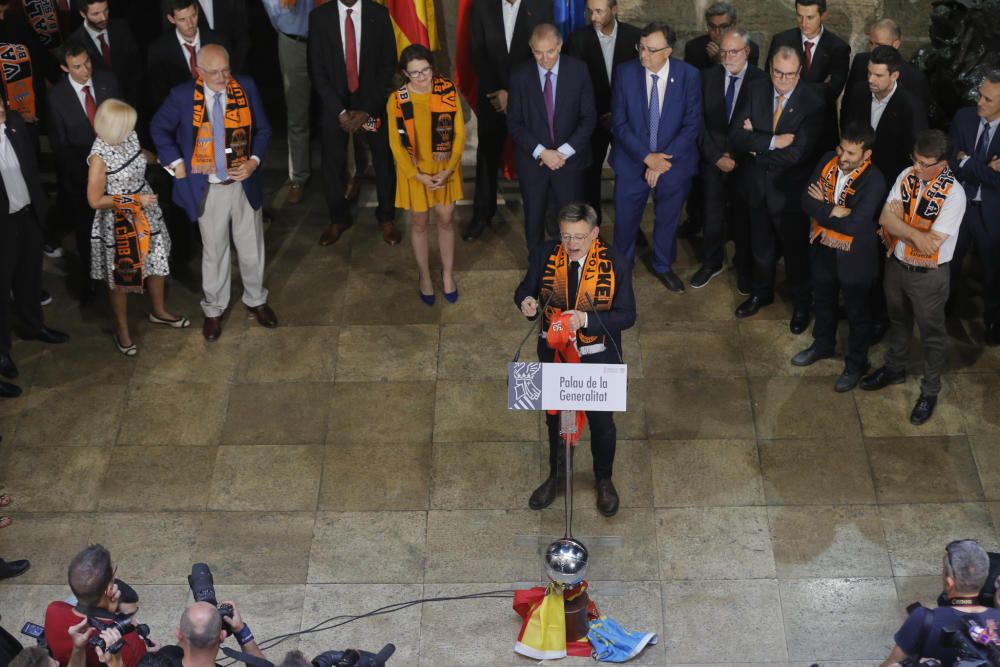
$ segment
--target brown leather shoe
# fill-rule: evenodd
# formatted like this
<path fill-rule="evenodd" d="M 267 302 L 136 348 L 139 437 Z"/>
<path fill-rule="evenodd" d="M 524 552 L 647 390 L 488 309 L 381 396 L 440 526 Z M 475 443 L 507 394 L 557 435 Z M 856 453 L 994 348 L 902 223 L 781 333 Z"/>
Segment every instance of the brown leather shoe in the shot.
<path fill-rule="evenodd" d="M 319 242 L 319 246 L 328 246 L 336 243 L 347 229 L 347 225 L 340 223 L 331 223 L 324 231 L 321 235 Z"/>
<path fill-rule="evenodd" d="M 303 201 L 305 194 L 305 187 L 303 183 L 292 181 L 288 185 L 286 201 L 290 204 L 295 205 L 300 203 Z"/>
<path fill-rule="evenodd" d="M 349 180 L 345 188 L 345 193 L 344 197 L 346 201 L 354 203 L 359 198 L 361 186 L 360 179 L 356 177 L 349 178 Z"/>
<path fill-rule="evenodd" d="M 535 510 L 539 510 L 549 506 L 559 494 L 563 493 L 565 489 L 565 480 L 556 476 L 549 476 L 531 495 L 529 501 L 529 507 Z"/>
<path fill-rule="evenodd" d="M 398 245 L 401 241 L 402 237 L 393 222 L 382 222 L 381 227 L 383 240 L 388 244 L 392 246 Z"/>
<path fill-rule="evenodd" d="M 247 309 L 251 316 L 255 317 L 260 325 L 266 328 L 276 328 L 278 325 L 278 321 L 276 316 L 272 309 L 266 303 L 259 306 Z"/>
<path fill-rule="evenodd" d="M 608 517 L 614 516 L 617 512 L 619 508 L 619 497 L 611 479 L 603 479 L 597 480 L 596 484 L 597 498 L 596 505 L 598 510 L 603 516 Z"/>
<path fill-rule="evenodd" d="M 204 319 L 203 328 L 203 335 L 206 340 L 210 342 L 217 340 L 220 336 L 222 332 L 222 317 L 210 317 L 206 316 Z"/>

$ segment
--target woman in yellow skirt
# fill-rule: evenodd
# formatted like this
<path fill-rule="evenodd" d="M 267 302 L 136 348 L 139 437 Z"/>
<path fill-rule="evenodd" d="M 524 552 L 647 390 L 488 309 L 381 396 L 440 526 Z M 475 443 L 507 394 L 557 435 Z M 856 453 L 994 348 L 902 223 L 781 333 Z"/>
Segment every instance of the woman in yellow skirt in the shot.
<path fill-rule="evenodd" d="M 429 263 L 428 219 L 430 209 L 434 211 L 437 227 L 444 297 L 450 304 L 458 300 L 458 291 L 453 274 L 455 229 L 453 220 L 455 204 L 463 195 L 460 163 L 464 145 L 464 122 L 455 83 L 434 73 L 431 51 L 416 43 L 405 48 L 400 56 L 400 68 L 407 82 L 390 96 L 387 105 L 387 117 L 390 124 L 389 141 L 395 159 L 397 174 L 396 207 L 411 211 L 411 241 L 419 272 L 419 294 L 424 303 L 433 306 L 435 298 Z"/>

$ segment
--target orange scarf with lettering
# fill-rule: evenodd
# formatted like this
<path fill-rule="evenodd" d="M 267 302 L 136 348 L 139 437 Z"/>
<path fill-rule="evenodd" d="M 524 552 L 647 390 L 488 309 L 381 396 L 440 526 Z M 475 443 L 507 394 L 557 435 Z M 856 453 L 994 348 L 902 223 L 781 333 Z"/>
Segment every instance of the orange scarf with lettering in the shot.
<path fill-rule="evenodd" d="M 434 76 L 430 102 L 433 161 L 438 162 L 446 162 L 452 158 L 454 132 L 454 119 L 458 109 L 458 99 L 454 83 L 444 77 Z M 409 154 L 413 164 L 417 165 L 416 144 L 417 133 L 415 129 L 413 104 L 408 86 L 404 84 L 396 93 L 395 118 L 396 129 L 400 136 L 401 143 Z"/>
<path fill-rule="evenodd" d="M 853 183 L 867 170 L 871 163 L 870 158 L 864 161 L 847 175 L 845 185 L 839 198 L 835 197 L 837 178 L 839 170 L 839 161 L 835 155 L 824 167 L 821 173 L 820 183 L 822 186 L 826 202 L 845 207 L 848 196 L 855 194 Z M 853 236 L 824 227 L 815 219 L 811 219 L 810 244 L 818 238 L 820 243 L 825 246 L 846 252 L 850 252 L 853 241 Z"/>
<path fill-rule="evenodd" d="M 912 171 L 902 179 L 900 186 L 900 196 L 904 212 L 903 222 L 925 233 L 929 233 L 938 216 L 943 209 L 947 197 L 955 183 L 955 177 L 950 167 L 946 167 L 936 179 L 927 185 L 922 195 L 920 193 L 920 179 Z M 937 251 L 930 255 L 920 253 L 900 239 L 896 239 L 881 226 L 880 235 L 887 248 L 887 257 L 893 254 L 897 240 L 903 242 L 905 247 L 904 262 L 914 266 L 930 268 L 937 268 L 939 255 Z"/>
<path fill-rule="evenodd" d="M 113 202 L 115 245 L 115 256 L 113 268 L 113 282 L 117 288 L 127 292 L 142 292 L 143 288 L 145 262 L 149 249 L 151 229 L 138 195 L 113 195 Z"/>
<path fill-rule="evenodd" d="M 58 18 L 57 6 L 54 0 L 23 0 L 24 13 L 32 28 L 46 48 L 55 48 L 61 43 L 60 26 Z"/>
<path fill-rule="evenodd" d="M 0 73 L 5 89 L 8 109 L 17 112 L 23 116 L 37 119 L 37 110 L 33 82 L 32 61 L 27 47 L 23 44 L 11 43 L 0 43 Z"/>
<path fill-rule="evenodd" d="M 252 134 L 252 116 L 248 99 L 243 89 L 234 77 L 230 77 L 226 90 L 226 107 L 224 111 L 225 141 L 227 168 L 237 167 L 249 158 Z M 192 172 L 207 175 L 216 172 L 213 130 L 211 126 L 210 111 L 206 109 L 206 102 L 203 79 L 199 78 L 195 84 L 193 114 L 193 123 L 196 137 L 192 161 Z"/>

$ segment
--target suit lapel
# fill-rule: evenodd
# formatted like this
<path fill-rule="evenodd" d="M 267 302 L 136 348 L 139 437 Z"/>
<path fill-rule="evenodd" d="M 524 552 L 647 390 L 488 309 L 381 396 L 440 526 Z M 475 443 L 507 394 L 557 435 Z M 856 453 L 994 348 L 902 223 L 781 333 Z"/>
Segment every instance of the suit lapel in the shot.
<path fill-rule="evenodd" d="M 527 0 L 521 0 L 521 5 L 519 6 L 511 41 L 511 47 L 516 43 L 526 30 L 526 23 L 528 19 L 533 14 L 531 3 Z M 499 25 L 503 28 L 503 19 L 501 10 Z M 498 0 L 504 2 L 508 0 Z"/>
<path fill-rule="evenodd" d="M 612 69 L 616 65 L 628 60 L 635 56 L 635 51 L 623 36 L 623 31 L 620 21 L 617 27 L 618 31 L 615 44 L 612 61 Z M 595 37 L 596 40 L 596 32 Z"/>
<path fill-rule="evenodd" d="M 601 73 L 600 77 L 601 81 L 594 81 L 595 87 L 603 82 L 608 87 L 610 87 L 610 81 L 608 77 L 602 49 L 600 43 L 596 30 L 591 26 L 587 33 L 587 52 L 595 55 L 597 61 L 598 69 Z M 613 63 L 617 53 L 618 45 L 621 41 L 617 38 L 612 59 Z"/>
<path fill-rule="evenodd" d="M 788 122 L 797 118 L 797 104 L 799 100 L 802 84 L 798 84 L 786 101 L 781 115 L 779 118 L 777 126 L 774 130 L 776 134 L 780 134 L 782 130 L 788 126 Z M 772 93 L 771 102 L 771 113 L 773 118 L 774 97 Z"/>

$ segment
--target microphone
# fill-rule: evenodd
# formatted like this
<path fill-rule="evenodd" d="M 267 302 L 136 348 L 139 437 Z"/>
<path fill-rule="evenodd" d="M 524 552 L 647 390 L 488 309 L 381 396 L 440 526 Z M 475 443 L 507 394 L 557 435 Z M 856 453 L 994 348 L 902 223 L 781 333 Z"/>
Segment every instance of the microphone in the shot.
<path fill-rule="evenodd" d="M 523 346 L 534 330 L 535 326 L 544 320 L 543 315 L 555 294 L 555 290 L 552 290 L 545 302 L 537 313 L 537 316 L 535 320 L 531 321 L 527 332 L 518 346 L 512 359 L 512 363 L 515 363 L 519 361 L 519 357 Z"/>
<path fill-rule="evenodd" d="M 588 292 L 582 292 L 591 310 L 587 313 L 593 313 L 596 317 L 601 328 L 604 333 L 606 340 L 610 341 L 618 356 L 619 363 L 625 364 L 622 353 L 613 337 L 612 337 L 599 314 Z"/>

